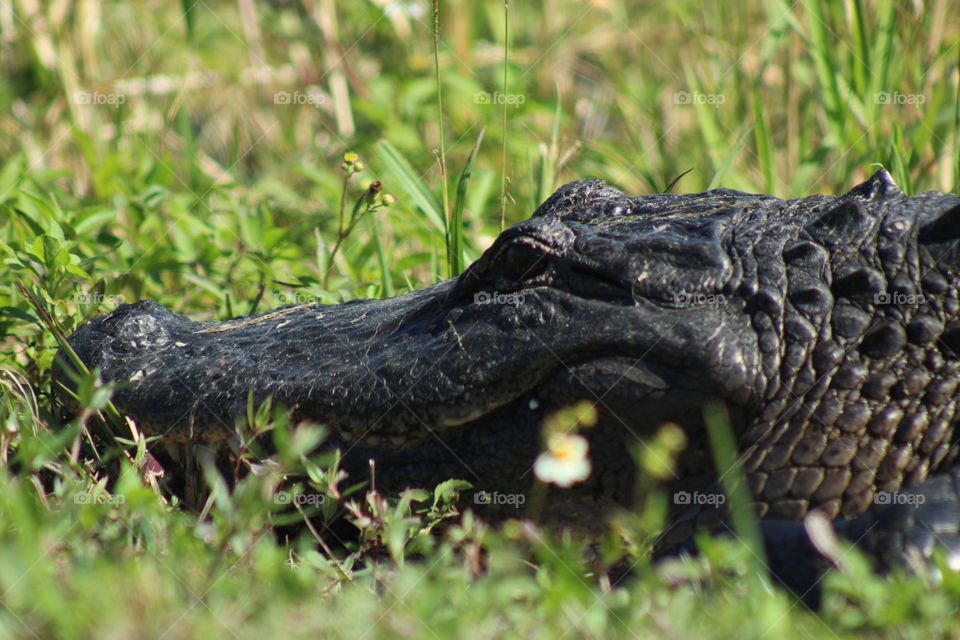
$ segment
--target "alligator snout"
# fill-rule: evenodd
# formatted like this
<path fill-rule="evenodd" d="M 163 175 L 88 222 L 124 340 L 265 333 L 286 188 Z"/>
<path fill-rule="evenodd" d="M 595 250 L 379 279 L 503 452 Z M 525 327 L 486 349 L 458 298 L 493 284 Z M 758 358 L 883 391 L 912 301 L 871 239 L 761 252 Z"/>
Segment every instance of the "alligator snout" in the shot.
<path fill-rule="evenodd" d="M 99 367 L 112 358 L 120 355 L 131 356 L 141 351 L 152 351 L 162 348 L 170 343 L 172 326 L 177 320 L 178 316 L 165 307 L 152 301 L 147 300 L 131 304 L 123 304 L 111 312 L 82 326 L 71 338 L 71 345 L 80 357 L 90 368 Z"/>

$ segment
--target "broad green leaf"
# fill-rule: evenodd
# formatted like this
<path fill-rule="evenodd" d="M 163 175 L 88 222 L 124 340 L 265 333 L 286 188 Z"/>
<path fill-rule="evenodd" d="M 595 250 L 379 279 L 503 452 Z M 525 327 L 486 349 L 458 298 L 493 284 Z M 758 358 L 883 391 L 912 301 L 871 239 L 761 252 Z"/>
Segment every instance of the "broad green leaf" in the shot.
<path fill-rule="evenodd" d="M 376 153 L 387 170 L 397 182 L 400 188 L 426 216 L 433 227 L 442 234 L 446 230 L 440 204 L 434 193 L 423 181 L 421 175 L 416 172 L 408 160 L 388 140 L 380 140 L 375 146 Z"/>

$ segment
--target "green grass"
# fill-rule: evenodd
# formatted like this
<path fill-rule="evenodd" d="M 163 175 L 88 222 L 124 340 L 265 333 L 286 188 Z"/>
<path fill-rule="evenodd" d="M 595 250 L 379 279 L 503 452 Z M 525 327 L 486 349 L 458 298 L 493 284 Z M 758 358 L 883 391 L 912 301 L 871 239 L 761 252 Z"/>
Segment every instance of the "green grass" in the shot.
<path fill-rule="evenodd" d="M 877 578 L 853 561 L 849 573 L 829 576 L 823 611 L 807 612 L 753 570 L 749 546 L 712 540 L 701 558 L 670 569 L 670 581 L 648 561 L 647 546 L 662 524 L 664 496 L 652 486 L 642 508 L 620 519 L 600 546 L 517 522 L 496 529 L 452 510 L 444 490 L 388 499 L 355 491 L 329 471 L 332 459 L 308 461 L 303 453 L 318 434 L 274 424 L 282 470 L 303 472 L 325 494 L 320 520 L 346 513 L 362 531 L 347 545 L 319 544 L 310 531 L 283 540 L 272 526 L 299 516 L 278 499 L 279 471 L 245 478 L 233 488 L 208 473 L 213 499 L 200 514 L 169 503 L 139 476 L 146 444 L 119 421 L 125 443 L 85 433 L 79 420 L 63 420 L 51 396 L 51 363 L 58 344 L 51 322 L 64 333 L 121 302 L 150 298 L 197 319 L 227 318 L 314 299 L 328 302 L 401 294 L 459 272 L 490 244 L 502 226 L 525 219 L 551 190 L 570 179 L 598 176 L 634 195 L 660 191 L 689 169 L 671 190 L 688 193 L 717 185 L 790 197 L 844 191 L 883 164 L 907 191 L 960 189 L 960 9 L 950 2 L 690 2 L 632 3 L 615 0 L 479 3 L 457 0 L 439 3 L 439 40 L 434 41 L 432 3 L 299 1 L 174 3 L 0 1 L 0 247 L 5 277 L 0 280 L 0 635 L 12 637 L 481 637 L 939 637 L 960 635 L 956 615 L 960 579 L 948 572 L 937 585 L 916 577 Z M 79 393 L 89 415 L 108 408 L 108 392 L 87 381 Z M 611 585 L 604 573 L 624 552 L 635 569 L 633 580 Z M 250 422 L 268 429 L 274 418 L 263 409 Z M 342 168 L 349 151 L 363 164 Z"/>

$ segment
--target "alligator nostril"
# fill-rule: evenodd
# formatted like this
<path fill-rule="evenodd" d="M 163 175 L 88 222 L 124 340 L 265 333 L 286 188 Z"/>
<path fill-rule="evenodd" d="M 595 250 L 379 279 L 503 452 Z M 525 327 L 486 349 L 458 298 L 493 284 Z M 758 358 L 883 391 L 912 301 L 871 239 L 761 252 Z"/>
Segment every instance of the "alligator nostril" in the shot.
<path fill-rule="evenodd" d="M 529 280 L 544 272 L 548 264 L 548 258 L 544 253 L 529 245 L 520 243 L 515 243 L 508 247 L 504 256 L 504 274 L 518 281 Z"/>

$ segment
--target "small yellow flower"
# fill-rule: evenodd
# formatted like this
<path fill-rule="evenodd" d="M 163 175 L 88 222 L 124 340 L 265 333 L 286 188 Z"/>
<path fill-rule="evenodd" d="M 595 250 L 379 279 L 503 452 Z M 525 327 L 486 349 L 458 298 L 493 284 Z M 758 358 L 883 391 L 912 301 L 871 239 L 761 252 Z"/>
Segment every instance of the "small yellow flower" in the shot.
<path fill-rule="evenodd" d="M 382 202 L 384 206 L 389 206 L 395 203 L 395 197 L 390 194 L 384 194 L 382 197 Z"/>
<path fill-rule="evenodd" d="M 356 163 L 359 159 L 359 156 L 354 152 L 346 152 L 343 157 L 345 163 L 350 164 Z"/>
<path fill-rule="evenodd" d="M 546 483 L 552 483 L 564 488 L 568 487 L 589 477 L 591 470 L 591 463 L 587 456 L 588 446 L 586 439 L 579 435 L 566 433 L 553 433 L 548 436 L 547 445 L 547 451 L 539 455 L 534 464 L 534 472 L 538 479 Z"/>

